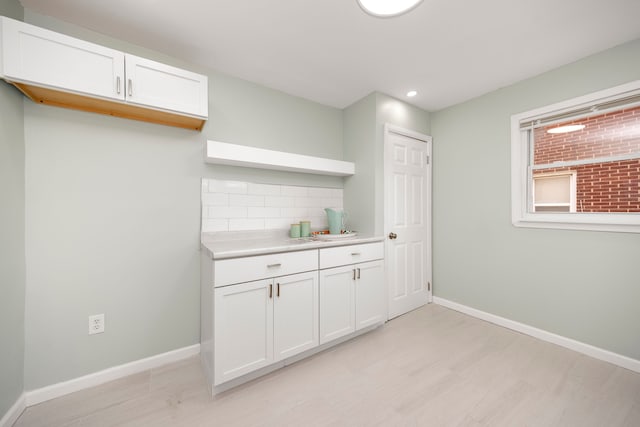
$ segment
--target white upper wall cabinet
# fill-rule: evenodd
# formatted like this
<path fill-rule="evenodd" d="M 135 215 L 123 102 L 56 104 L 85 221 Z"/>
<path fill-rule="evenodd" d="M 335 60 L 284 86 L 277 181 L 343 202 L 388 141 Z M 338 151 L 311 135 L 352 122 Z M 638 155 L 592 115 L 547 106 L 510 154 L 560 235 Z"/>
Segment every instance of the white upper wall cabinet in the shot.
<path fill-rule="evenodd" d="M 0 17 L 0 42 L 1 46 L 0 65 L 0 77 L 19 88 L 27 96 L 36 102 L 93 112 L 193 129 L 201 130 L 208 116 L 208 80 L 205 76 L 108 48 L 4 17 Z"/>
<path fill-rule="evenodd" d="M 208 113 L 208 102 L 207 77 L 202 75 L 132 55 L 128 54 L 125 56 L 126 76 L 126 99 L 131 103 L 191 114 L 196 116 L 207 117 Z"/>
<path fill-rule="evenodd" d="M 51 88 L 119 100 L 125 100 L 123 87 L 118 90 L 118 83 L 124 84 L 124 67 L 125 57 L 124 53 L 80 40 L 17 21 L 2 18 L 2 38 L 3 74 L 4 78 L 13 82 L 26 83 L 34 83 Z"/>

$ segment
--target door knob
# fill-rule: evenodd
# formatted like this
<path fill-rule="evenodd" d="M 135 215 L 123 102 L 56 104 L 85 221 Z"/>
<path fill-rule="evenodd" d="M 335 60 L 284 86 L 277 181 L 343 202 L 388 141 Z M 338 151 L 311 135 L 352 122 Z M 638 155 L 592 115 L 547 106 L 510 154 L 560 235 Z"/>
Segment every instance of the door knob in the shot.
<path fill-rule="evenodd" d="M 390 234 L 389 232 L 389 236 L 388 234 L 389 239 L 395 239 L 397 238 L 397 234 L 396 234 L 392 232 Z"/>

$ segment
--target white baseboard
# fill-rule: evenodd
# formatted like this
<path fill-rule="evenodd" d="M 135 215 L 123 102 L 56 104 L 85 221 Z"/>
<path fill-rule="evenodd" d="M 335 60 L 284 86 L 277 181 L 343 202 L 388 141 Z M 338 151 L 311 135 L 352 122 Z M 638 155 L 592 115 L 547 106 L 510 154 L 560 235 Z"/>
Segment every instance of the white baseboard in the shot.
<path fill-rule="evenodd" d="M 14 404 L 0 420 L 0 427 L 11 427 L 17 420 L 25 409 L 26 405 L 25 393 L 22 393 L 21 395 Z"/>
<path fill-rule="evenodd" d="M 30 391 L 25 392 L 24 397 L 25 403 L 27 407 L 55 398 L 98 385 L 130 375 L 138 373 L 199 354 L 200 348 L 200 343 L 190 346 L 142 359 L 100 371 L 77 378 Z"/>
<path fill-rule="evenodd" d="M 434 296 L 433 301 L 434 303 L 492 323 L 569 349 L 612 364 L 640 373 L 640 360 L 634 359 L 578 341 L 521 323 L 473 308 L 442 298 Z"/>

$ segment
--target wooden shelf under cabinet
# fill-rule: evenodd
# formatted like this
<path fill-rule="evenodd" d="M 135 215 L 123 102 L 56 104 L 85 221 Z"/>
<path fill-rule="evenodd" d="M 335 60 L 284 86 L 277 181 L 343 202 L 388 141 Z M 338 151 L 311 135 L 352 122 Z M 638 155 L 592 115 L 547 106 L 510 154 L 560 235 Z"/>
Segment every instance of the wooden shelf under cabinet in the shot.
<path fill-rule="evenodd" d="M 48 105 L 95 113 L 105 114 L 117 117 L 142 121 L 188 129 L 201 131 L 206 120 L 163 111 L 140 107 L 134 105 L 115 102 L 98 98 L 94 98 L 21 83 L 9 82 L 15 86 L 30 99 L 35 102 Z"/>

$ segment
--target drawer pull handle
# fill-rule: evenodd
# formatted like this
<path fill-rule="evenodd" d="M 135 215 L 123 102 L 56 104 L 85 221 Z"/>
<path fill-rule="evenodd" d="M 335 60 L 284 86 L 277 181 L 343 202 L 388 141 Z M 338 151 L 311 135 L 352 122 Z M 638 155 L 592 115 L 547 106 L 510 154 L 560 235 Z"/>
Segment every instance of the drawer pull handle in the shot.
<path fill-rule="evenodd" d="M 350 254 L 353 256 L 358 256 L 362 254 L 359 252 L 355 252 Z"/>
<path fill-rule="evenodd" d="M 360 269 L 360 268 L 357 268 L 357 279 L 360 279 L 360 274 L 361 276 Z"/>
<path fill-rule="evenodd" d="M 280 297 L 280 283 L 277 283 L 277 297 Z"/>
<path fill-rule="evenodd" d="M 269 298 L 271 299 L 273 296 L 273 286 L 271 283 L 269 286 Z"/>
<path fill-rule="evenodd" d="M 271 268 L 280 267 L 281 265 L 281 263 L 274 263 L 276 264 L 271 264 L 267 265 L 267 268 Z"/>

